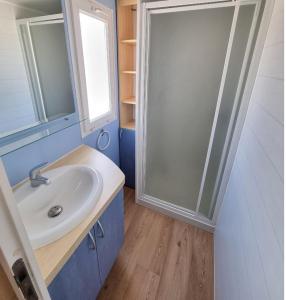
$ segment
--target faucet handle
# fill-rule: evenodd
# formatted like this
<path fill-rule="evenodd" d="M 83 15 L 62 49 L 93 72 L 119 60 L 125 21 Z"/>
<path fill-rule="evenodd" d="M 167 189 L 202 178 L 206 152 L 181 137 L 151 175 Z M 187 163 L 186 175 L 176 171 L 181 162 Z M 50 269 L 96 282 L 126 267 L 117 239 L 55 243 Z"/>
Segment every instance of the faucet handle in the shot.
<path fill-rule="evenodd" d="M 39 175 L 41 168 L 42 168 L 48 164 L 48 162 L 44 162 L 36 166 L 29 171 L 29 177 L 33 179 L 34 178 L 38 175 Z"/>

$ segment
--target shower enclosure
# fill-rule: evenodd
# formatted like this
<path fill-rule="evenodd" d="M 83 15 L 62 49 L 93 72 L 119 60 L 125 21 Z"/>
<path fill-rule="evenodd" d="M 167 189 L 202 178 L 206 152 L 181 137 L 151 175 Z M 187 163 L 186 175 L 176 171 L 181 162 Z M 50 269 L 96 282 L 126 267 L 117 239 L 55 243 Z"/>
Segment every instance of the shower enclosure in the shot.
<path fill-rule="evenodd" d="M 144 2 L 141 7 L 140 41 L 141 45 L 138 62 L 139 76 L 138 87 L 139 105 L 137 113 L 137 166 L 136 177 L 138 201 L 207 226 L 212 226 L 215 207 L 230 143 L 252 55 L 261 6 L 260 1 L 217 2 L 202 4 L 173 1 Z"/>

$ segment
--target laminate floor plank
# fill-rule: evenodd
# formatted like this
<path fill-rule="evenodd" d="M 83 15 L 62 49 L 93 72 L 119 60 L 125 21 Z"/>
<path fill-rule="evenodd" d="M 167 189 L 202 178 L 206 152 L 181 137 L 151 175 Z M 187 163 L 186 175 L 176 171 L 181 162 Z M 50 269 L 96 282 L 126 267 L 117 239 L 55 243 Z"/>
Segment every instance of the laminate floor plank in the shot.
<path fill-rule="evenodd" d="M 151 300 L 155 300 L 159 283 L 160 277 L 156 274 L 148 270 L 137 264 L 134 270 L 133 278 L 130 282 L 126 291 L 124 295 L 124 299 Z"/>
<path fill-rule="evenodd" d="M 210 233 L 180 221 L 176 220 L 135 203 L 135 191 L 125 187 L 125 240 L 119 255 L 98 297 L 99 300 L 151 300 L 155 299 L 160 300 L 213 300 L 213 235 Z"/>

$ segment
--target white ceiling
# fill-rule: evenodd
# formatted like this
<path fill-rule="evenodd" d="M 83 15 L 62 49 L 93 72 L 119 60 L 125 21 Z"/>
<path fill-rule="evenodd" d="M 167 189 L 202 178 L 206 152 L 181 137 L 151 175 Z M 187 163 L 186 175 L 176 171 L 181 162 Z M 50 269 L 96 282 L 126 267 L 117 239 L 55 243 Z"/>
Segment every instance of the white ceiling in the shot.
<path fill-rule="evenodd" d="M 36 10 L 41 11 L 48 14 L 60 13 L 62 11 L 61 6 L 61 1 L 59 0 L 9 0 L 9 2 L 16 4 L 27 8 Z"/>

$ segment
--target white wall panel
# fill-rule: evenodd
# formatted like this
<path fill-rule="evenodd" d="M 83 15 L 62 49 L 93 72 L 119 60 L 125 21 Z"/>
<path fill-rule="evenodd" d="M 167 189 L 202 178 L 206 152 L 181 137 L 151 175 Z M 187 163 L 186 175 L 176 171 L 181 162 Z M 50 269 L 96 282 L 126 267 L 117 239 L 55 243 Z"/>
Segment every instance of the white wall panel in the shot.
<path fill-rule="evenodd" d="M 257 140 L 265 151 L 265 153 L 268 157 L 277 171 L 281 178 L 283 177 L 283 126 L 279 123 L 274 120 L 268 112 L 262 109 L 253 102 L 249 109 L 248 118 L 245 125 L 248 129 L 252 131 Z"/>
<path fill-rule="evenodd" d="M 272 299 L 278 300 L 283 299 L 283 123 L 283 21 L 283 0 L 278 0 L 275 5 L 257 77 L 252 95 L 249 109 L 225 196 L 219 215 L 215 235 L 215 294 L 217 300 L 247 299 Z"/>
<path fill-rule="evenodd" d="M 264 50 L 262 56 L 260 67 L 258 73 L 262 76 L 271 77 L 279 79 L 283 79 L 283 43 L 279 43 L 264 48 Z"/>
<path fill-rule="evenodd" d="M 262 109 L 266 110 L 266 112 L 283 125 L 283 117 L 284 103 L 279 99 L 283 98 L 283 86 L 280 81 L 272 78 L 260 76 L 258 76 L 252 94 L 253 102 L 257 104 L 261 105 Z"/>

